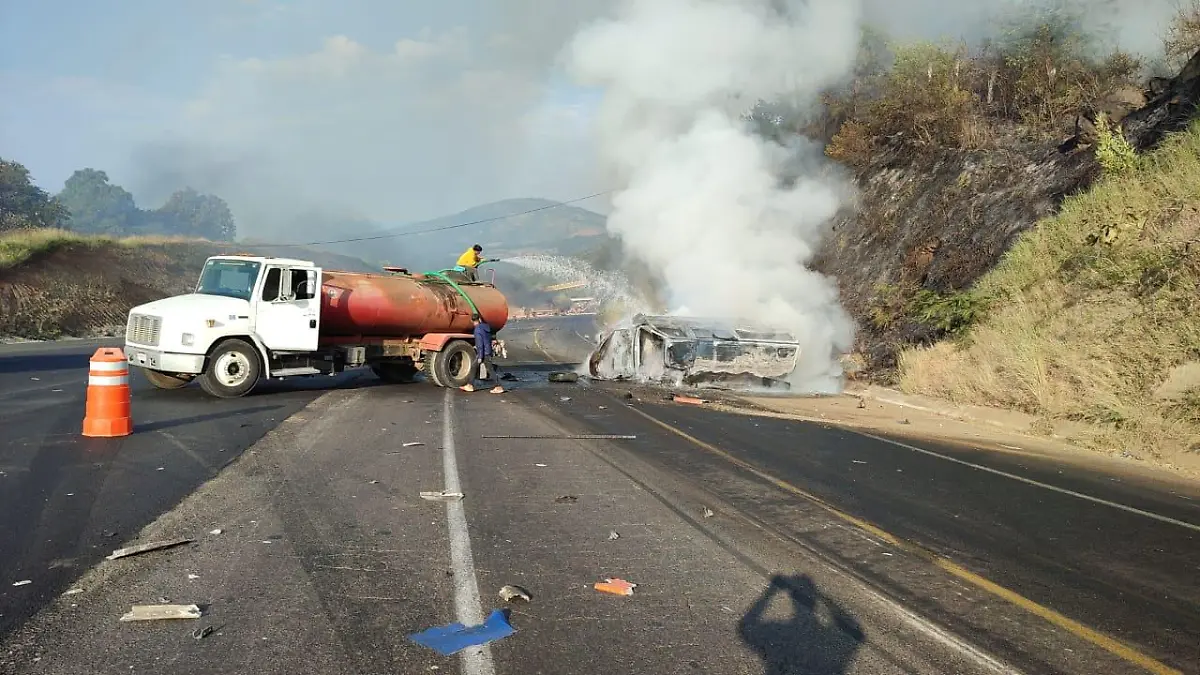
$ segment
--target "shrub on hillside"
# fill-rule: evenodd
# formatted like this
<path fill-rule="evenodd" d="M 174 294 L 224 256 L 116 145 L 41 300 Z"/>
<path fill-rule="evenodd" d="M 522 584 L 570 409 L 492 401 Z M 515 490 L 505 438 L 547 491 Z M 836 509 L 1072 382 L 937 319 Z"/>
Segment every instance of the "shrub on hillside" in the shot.
<path fill-rule="evenodd" d="M 882 138 L 897 136 L 920 144 L 956 148 L 985 147 L 997 125 L 1017 124 L 1038 137 L 1053 137 L 1071 128 L 1079 112 L 1096 108 L 1111 92 L 1134 83 L 1143 68 L 1138 60 L 1126 52 L 1100 49 L 1098 39 L 1083 32 L 1076 17 L 1059 10 L 1005 25 L 999 36 L 972 49 L 922 43 L 890 46 L 890 64 L 880 60 L 878 49 L 860 49 L 860 59 L 865 59 L 848 85 L 826 96 L 826 112 L 840 127 L 829 143 L 828 156 L 858 165 Z"/>

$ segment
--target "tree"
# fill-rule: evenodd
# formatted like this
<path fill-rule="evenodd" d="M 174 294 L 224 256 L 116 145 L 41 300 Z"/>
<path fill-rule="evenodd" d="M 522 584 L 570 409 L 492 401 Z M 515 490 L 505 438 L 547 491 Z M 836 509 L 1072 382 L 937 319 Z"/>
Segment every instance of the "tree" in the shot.
<path fill-rule="evenodd" d="M 45 191 L 33 184 L 28 169 L 20 163 L 0 158 L 0 232 L 21 229 L 55 227 L 63 226 L 68 217 L 67 209 Z"/>
<path fill-rule="evenodd" d="M 141 232 L 142 214 L 137 208 L 132 195 L 121 187 L 110 183 L 107 174 L 103 171 L 86 168 L 73 173 L 58 196 L 59 201 L 67 208 L 71 216 L 71 229 L 86 233 L 117 235 L 129 235 Z"/>
<path fill-rule="evenodd" d="M 218 196 L 202 194 L 190 188 L 186 188 L 172 194 L 163 206 L 150 214 L 162 223 L 164 230 L 169 233 L 189 237 L 203 238 L 214 241 L 232 241 L 236 235 L 236 225 L 231 211 L 226 203 Z"/>

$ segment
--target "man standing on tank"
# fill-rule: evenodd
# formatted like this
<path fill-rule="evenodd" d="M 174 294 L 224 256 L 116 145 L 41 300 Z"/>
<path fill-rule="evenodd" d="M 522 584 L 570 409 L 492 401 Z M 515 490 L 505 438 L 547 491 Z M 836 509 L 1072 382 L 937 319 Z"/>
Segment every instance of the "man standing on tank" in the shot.
<path fill-rule="evenodd" d="M 478 265 L 484 262 L 495 262 L 482 257 L 482 246 L 476 243 L 472 248 L 467 250 L 458 258 L 454 270 L 463 273 L 471 283 L 478 282 L 477 269 Z"/>
<path fill-rule="evenodd" d="M 478 364 L 477 368 L 486 368 L 486 377 L 489 382 L 494 383 L 490 393 L 500 394 L 505 392 L 493 363 L 493 335 L 491 327 L 482 317 L 476 314 L 472 318 L 474 326 L 474 334 L 475 348 Z M 472 371 L 472 380 L 460 388 L 466 392 L 475 392 L 473 382 L 479 373 L 476 369 Z"/>

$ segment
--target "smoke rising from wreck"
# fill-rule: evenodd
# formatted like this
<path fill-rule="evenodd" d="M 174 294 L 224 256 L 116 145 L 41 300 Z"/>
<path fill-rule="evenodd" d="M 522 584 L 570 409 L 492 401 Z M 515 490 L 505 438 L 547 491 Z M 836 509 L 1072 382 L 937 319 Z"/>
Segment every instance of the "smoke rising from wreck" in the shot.
<path fill-rule="evenodd" d="M 623 187 L 615 192 L 608 226 L 631 254 L 662 272 L 673 309 L 696 316 L 729 317 L 795 333 L 803 354 L 791 382 L 794 390 L 820 392 L 839 390 L 841 370 L 837 357 L 852 346 L 854 327 L 831 280 L 805 267 L 815 256 L 830 221 L 850 197 L 849 184 L 824 163 L 820 146 L 802 141 L 788 148 L 754 135 L 742 115 L 761 100 L 816 101 L 820 91 L 842 79 L 852 67 L 859 36 L 858 5 L 846 0 L 813 0 L 807 3 L 764 0 L 625 0 L 613 17 L 591 25 L 577 34 L 568 49 L 569 65 L 579 81 L 604 89 L 598 123 L 599 145 L 608 165 Z"/>

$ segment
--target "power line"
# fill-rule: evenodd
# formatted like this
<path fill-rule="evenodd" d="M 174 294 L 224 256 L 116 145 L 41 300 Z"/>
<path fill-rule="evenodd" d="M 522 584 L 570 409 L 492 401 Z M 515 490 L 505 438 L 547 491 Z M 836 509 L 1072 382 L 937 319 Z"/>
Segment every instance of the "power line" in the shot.
<path fill-rule="evenodd" d="M 280 244 L 271 244 L 247 243 L 248 246 L 258 246 L 282 248 L 287 247 L 308 247 L 335 244 L 380 240 L 412 235 L 436 232 L 467 227 L 475 225 L 498 221 L 585 201 L 611 193 L 612 189 L 601 192 L 524 211 L 467 222 L 460 223 L 421 230 L 414 230 L 364 237 L 302 243 Z"/>

